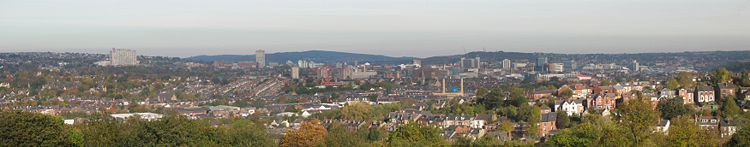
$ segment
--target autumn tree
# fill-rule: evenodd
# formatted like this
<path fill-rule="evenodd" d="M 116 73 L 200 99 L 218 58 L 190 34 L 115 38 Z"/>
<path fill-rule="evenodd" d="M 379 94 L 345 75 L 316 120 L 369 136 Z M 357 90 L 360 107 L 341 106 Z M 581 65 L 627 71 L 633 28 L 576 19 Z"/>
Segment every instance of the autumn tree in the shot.
<path fill-rule="evenodd" d="M 319 124 L 318 125 L 319 121 L 315 120 L 309 122 L 303 122 L 299 129 L 287 131 L 287 132 L 283 137 L 281 141 L 281 145 L 279 146 L 286 147 L 290 147 L 313 146 L 321 146 L 326 144 L 324 139 L 327 134 L 327 131 L 325 127 Z"/>
<path fill-rule="evenodd" d="M 625 130 L 624 134 L 627 139 L 632 143 L 631 145 L 639 146 L 643 145 L 649 141 L 651 132 L 651 126 L 656 123 L 659 119 L 659 112 L 653 110 L 648 100 L 640 96 L 639 98 L 627 101 L 617 107 L 616 111 L 617 115 L 617 124 Z"/>
<path fill-rule="evenodd" d="M 700 129 L 700 128 L 694 121 L 690 120 L 689 115 L 672 118 L 671 125 L 668 130 L 668 135 L 663 143 L 660 143 L 660 145 L 667 146 L 674 146 L 678 147 L 685 146 L 715 146 L 718 142 L 716 136 L 709 131 L 704 129 Z"/>

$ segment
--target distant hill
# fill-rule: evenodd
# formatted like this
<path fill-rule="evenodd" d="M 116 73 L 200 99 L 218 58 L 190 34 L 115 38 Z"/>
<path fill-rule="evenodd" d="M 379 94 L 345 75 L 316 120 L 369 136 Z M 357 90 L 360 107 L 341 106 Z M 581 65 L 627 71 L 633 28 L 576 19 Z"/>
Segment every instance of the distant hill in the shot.
<path fill-rule="evenodd" d="M 291 61 L 296 63 L 299 60 L 306 60 L 321 63 L 337 63 L 344 62 L 352 64 L 356 60 L 361 64 L 367 62 L 374 64 L 392 64 L 411 63 L 413 59 L 418 59 L 413 57 L 392 57 L 381 55 L 360 54 L 354 53 L 339 52 L 333 51 L 311 50 L 312 51 L 292 52 L 286 52 L 265 54 L 267 62 L 277 62 L 281 64 Z M 195 56 L 186 58 L 187 60 L 204 61 L 219 61 L 223 60 L 226 62 L 255 61 L 255 55 L 203 55 L 199 56 Z"/>
<path fill-rule="evenodd" d="M 497 52 L 473 52 L 461 55 L 440 56 L 430 57 L 422 59 L 422 63 L 426 65 L 437 64 L 450 64 L 457 63 L 461 57 L 471 58 L 480 57 L 481 62 L 498 62 L 504 59 L 509 59 L 513 61 L 524 60 L 534 64 L 537 58 L 542 57 L 547 57 L 550 63 L 574 60 L 580 65 L 591 63 L 615 63 L 619 65 L 630 65 L 634 59 L 644 66 L 649 66 L 659 63 L 672 65 L 672 67 L 682 66 L 687 67 L 692 67 L 697 70 L 702 71 L 711 71 L 718 67 L 728 66 L 729 70 L 737 71 L 745 68 L 742 67 L 750 67 L 750 51 L 708 51 L 686 52 L 643 53 L 621 54 L 568 54 L 546 53 L 533 53 L 507 52 L 499 51 Z"/>

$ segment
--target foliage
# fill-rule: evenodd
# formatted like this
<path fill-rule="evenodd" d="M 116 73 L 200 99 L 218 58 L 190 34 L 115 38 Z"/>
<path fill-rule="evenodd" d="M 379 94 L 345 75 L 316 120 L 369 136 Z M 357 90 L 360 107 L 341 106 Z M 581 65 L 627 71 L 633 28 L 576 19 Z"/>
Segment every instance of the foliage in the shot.
<path fill-rule="evenodd" d="M 715 72 L 711 73 L 712 81 L 714 84 L 723 83 L 727 82 L 731 78 L 732 72 L 729 71 L 725 68 L 717 68 Z"/>
<path fill-rule="evenodd" d="M 684 115 L 686 116 L 676 117 L 671 121 L 671 125 L 668 131 L 668 135 L 665 140 L 659 145 L 662 146 L 714 146 L 719 143 L 716 137 L 711 131 L 702 129 L 697 125 L 694 121 L 690 120 L 688 115 Z"/>
<path fill-rule="evenodd" d="M 727 117 L 732 117 L 738 114 L 740 110 L 740 109 L 736 103 L 733 96 L 727 96 L 725 100 L 725 101 L 721 107 L 721 112 L 722 116 Z"/>
<path fill-rule="evenodd" d="M 561 112 L 557 112 L 557 117 L 556 124 L 558 129 L 562 129 L 567 128 L 570 126 L 570 118 L 566 112 L 562 111 Z"/>
<path fill-rule="evenodd" d="M 670 90 L 674 90 L 678 88 L 679 86 L 679 85 L 678 81 L 674 78 L 669 78 L 667 82 L 666 83 L 666 88 Z"/>
<path fill-rule="evenodd" d="M 726 144 L 726 146 L 735 147 L 745 146 L 750 146 L 750 124 L 746 124 L 737 127 L 740 127 Z"/>
<path fill-rule="evenodd" d="M 337 122 L 336 122 L 327 126 L 328 135 L 325 136 L 325 145 L 328 146 L 338 146 L 342 147 L 349 146 L 366 146 L 366 141 L 358 136 L 353 132 L 349 130 L 343 125 Z"/>
<path fill-rule="evenodd" d="M 10 146 L 71 146 L 75 144 L 69 136 L 69 131 L 65 130 L 62 119 L 49 115 L 37 113 L 20 111 L 21 110 L 15 110 L 11 111 L 6 111 L 0 112 L 0 144 Z"/>
<path fill-rule="evenodd" d="M 626 138 L 634 145 L 639 146 L 647 144 L 650 138 L 651 132 L 651 126 L 657 122 L 659 118 L 659 112 L 651 109 L 650 101 L 642 97 L 636 99 L 630 100 L 618 106 L 616 110 L 617 114 L 617 125 L 623 128 L 625 131 L 624 133 Z"/>
<path fill-rule="evenodd" d="M 361 121 L 368 120 L 373 117 L 373 108 L 369 104 L 360 102 L 354 102 L 356 103 L 351 103 L 343 107 L 342 110 L 343 117 L 344 119 Z"/>
<path fill-rule="evenodd" d="M 676 79 L 680 85 L 687 88 L 691 88 L 695 86 L 696 82 L 693 81 L 694 76 L 691 73 L 687 72 L 686 72 L 682 71 L 684 72 L 679 72 L 677 77 Z"/>
<path fill-rule="evenodd" d="M 678 98 L 674 98 L 660 101 L 657 106 L 657 108 L 661 113 L 661 117 L 668 120 L 681 115 L 690 114 L 694 111 L 692 107 L 689 105 L 684 104 L 684 100 L 680 97 L 676 97 Z"/>
<path fill-rule="evenodd" d="M 317 120 L 313 120 L 312 122 L 303 122 L 298 130 L 291 130 L 286 133 L 283 137 L 281 141 L 281 145 L 279 146 L 286 147 L 313 146 L 317 146 L 326 144 L 324 139 L 327 134 L 326 128 L 321 125 L 319 125 Z"/>
<path fill-rule="evenodd" d="M 390 135 L 388 139 L 388 143 L 392 146 L 440 146 L 445 144 L 445 142 L 440 134 L 440 129 L 436 127 L 424 124 L 410 123 L 409 124 L 400 126 Z"/>

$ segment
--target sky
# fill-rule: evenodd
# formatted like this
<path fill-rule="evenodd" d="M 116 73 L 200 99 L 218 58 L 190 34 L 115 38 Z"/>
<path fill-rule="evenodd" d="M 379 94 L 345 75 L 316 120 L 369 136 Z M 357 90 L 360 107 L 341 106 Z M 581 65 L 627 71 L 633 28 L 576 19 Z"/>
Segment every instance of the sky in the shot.
<path fill-rule="evenodd" d="M 255 49 L 264 49 L 268 53 L 313 50 L 325 50 L 397 56 L 423 57 L 460 54 L 473 51 L 538 52 L 559 53 L 622 53 L 733 50 L 750 50 L 750 0 L 209 0 L 0 0 L 0 52 L 30 52 L 35 51 L 106 53 L 112 48 L 134 49 L 140 55 L 183 57 L 200 55 L 237 54 L 254 54 Z"/>

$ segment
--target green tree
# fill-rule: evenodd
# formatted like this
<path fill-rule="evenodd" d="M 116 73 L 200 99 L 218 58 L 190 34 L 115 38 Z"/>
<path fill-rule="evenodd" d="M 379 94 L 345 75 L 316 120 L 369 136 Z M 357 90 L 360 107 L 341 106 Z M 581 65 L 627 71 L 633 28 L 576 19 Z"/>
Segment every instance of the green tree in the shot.
<path fill-rule="evenodd" d="M 730 118 L 738 114 L 740 110 L 740 109 L 736 103 L 733 96 L 727 96 L 725 100 L 725 101 L 721 107 L 722 116 L 726 117 L 730 117 Z"/>
<path fill-rule="evenodd" d="M 257 124 L 249 120 L 245 119 L 239 119 L 231 123 L 231 128 L 227 129 L 228 134 L 227 136 L 229 139 L 228 143 L 234 146 L 274 146 L 273 141 L 266 133 L 264 126 L 260 124 Z"/>
<path fill-rule="evenodd" d="M 695 86 L 695 82 L 693 80 L 694 77 L 691 73 L 687 72 L 683 72 L 685 71 L 678 73 L 677 80 L 679 84 L 680 85 L 687 88 L 691 88 Z"/>
<path fill-rule="evenodd" d="M 350 131 L 343 125 L 337 122 L 331 124 L 326 128 L 328 132 L 326 136 L 325 137 L 325 145 L 328 146 L 336 146 L 345 147 L 352 146 L 350 147 L 359 146 L 366 146 L 366 143 L 363 138 L 358 137 L 355 133 Z"/>
<path fill-rule="evenodd" d="M 668 120 L 674 118 L 674 117 L 692 113 L 693 109 L 688 105 L 683 104 L 684 100 L 680 97 L 679 97 L 671 99 L 663 100 L 658 103 L 657 108 L 661 113 L 661 117 Z"/>
<path fill-rule="evenodd" d="M 711 74 L 714 84 L 720 83 L 724 83 L 728 81 L 731 78 L 732 72 L 729 71 L 725 68 L 717 68 L 715 72 Z"/>
<path fill-rule="evenodd" d="M 736 131 L 738 132 L 735 132 L 726 144 L 726 146 L 733 147 L 745 147 L 750 146 L 750 124 L 745 124 Z"/>
<path fill-rule="evenodd" d="M 668 135 L 665 142 L 660 145 L 667 146 L 683 147 L 686 146 L 715 146 L 719 143 L 715 135 L 708 131 L 700 128 L 694 121 L 690 120 L 688 115 L 683 116 L 672 119 L 671 124 Z"/>
<path fill-rule="evenodd" d="M 639 98 L 627 101 L 621 105 L 618 105 L 617 109 L 616 109 L 618 122 L 616 123 L 620 126 L 626 131 L 624 133 L 626 138 L 631 141 L 632 145 L 639 146 L 645 145 L 649 143 L 651 132 L 651 126 L 656 123 L 659 119 L 659 113 L 651 108 L 650 101 L 649 101 L 641 96 Z"/>
<path fill-rule="evenodd" d="M 678 88 L 679 86 L 679 85 L 678 81 L 674 78 L 669 78 L 667 82 L 666 83 L 666 88 L 672 90 L 674 90 Z"/>
<path fill-rule="evenodd" d="M 436 127 L 424 124 L 412 123 L 408 123 L 410 124 L 399 126 L 398 129 L 389 135 L 388 142 L 390 146 L 440 146 L 445 144 L 445 142 L 440 134 L 440 129 Z"/>
<path fill-rule="evenodd" d="M 9 111 L 0 112 L 0 145 L 5 146 L 70 146 L 74 145 L 72 139 L 68 135 L 64 127 L 63 120 L 59 118 L 49 115 L 18 110 L 13 110 Z"/>
<path fill-rule="evenodd" d="M 345 106 L 342 108 L 342 112 L 344 119 L 355 120 L 363 121 L 366 120 L 372 120 L 373 118 L 373 107 L 366 103 L 356 102 Z"/>
<path fill-rule="evenodd" d="M 521 107 L 521 114 L 518 114 L 524 116 L 528 117 L 526 119 L 527 125 L 524 129 L 526 130 L 526 135 L 531 136 L 540 136 L 539 131 L 540 129 L 538 123 L 540 122 L 541 116 L 541 111 L 539 107 L 537 106 L 531 106 L 525 105 Z"/>
<path fill-rule="evenodd" d="M 560 111 L 562 112 L 557 112 L 557 116 L 556 125 L 558 129 L 562 129 L 566 128 L 570 126 L 570 118 L 566 112 L 564 111 Z"/>
<path fill-rule="evenodd" d="M 572 97 L 573 93 L 572 90 L 568 89 L 566 89 L 566 90 L 562 92 L 562 96 L 566 97 L 564 98 L 568 98 Z"/>
<path fill-rule="evenodd" d="M 83 141 L 84 144 L 94 146 L 100 146 L 113 145 L 117 144 L 117 139 L 118 131 L 122 131 L 117 121 L 103 114 L 95 114 L 90 116 L 88 121 L 79 124 L 75 124 L 75 128 L 81 131 L 84 136 Z"/>

